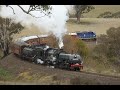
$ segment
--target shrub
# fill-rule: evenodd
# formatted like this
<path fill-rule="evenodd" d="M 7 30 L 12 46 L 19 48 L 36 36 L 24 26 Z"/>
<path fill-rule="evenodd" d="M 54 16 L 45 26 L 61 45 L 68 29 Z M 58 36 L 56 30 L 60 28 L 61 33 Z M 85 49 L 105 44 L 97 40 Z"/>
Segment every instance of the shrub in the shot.
<path fill-rule="evenodd" d="M 47 39 L 47 43 L 50 47 L 57 48 L 58 48 L 58 41 L 54 35 L 52 34 L 50 34 Z"/>
<path fill-rule="evenodd" d="M 112 13 L 108 11 L 109 12 L 105 12 L 99 15 L 98 18 L 120 18 L 120 12 Z"/>
<path fill-rule="evenodd" d="M 77 53 L 77 49 L 75 43 L 76 43 L 76 39 L 68 35 L 65 35 L 63 39 L 64 47 L 63 48 L 66 52 L 71 53 Z"/>
<path fill-rule="evenodd" d="M 63 41 L 64 43 L 64 50 L 70 53 L 77 53 L 81 55 L 82 57 L 86 57 L 87 56 L 89 51 L 86 45 L 83 41 L 78 38 L 67 35 L 66 34 Z"/>
<path fill-rule="evenodd" d="M 108 11 L 109 12 L 105 12 L 99 15 L 98 18 L 111 18 L 112 17 L 112 13 Z"/>
<path fill-rule="evenodd" d="M 98 42 L 99 44 L 95 47 L 94 52 L 95 52 L 100 55 L 105 55 L 109 60 L 113 61 L 113 56 L 114 57 L 119 58 L 120 60 L 120 36 L 119 38 L 120 34 L 120 27 L 116 28 L 113 27 L 107 30 L 107 35 L 100 35 L 98 38 Z M 111 57 L 112 59 L 110 59 Z"/>
<path fill-rule="evenodd" d="M 89 51 L 85 43 L 81 40 L 77 40 L 76 45 L 77 45 L 78 51 L 77 51 L 80 55 L 84 57 L 84 58 L 87 57 Z"/>

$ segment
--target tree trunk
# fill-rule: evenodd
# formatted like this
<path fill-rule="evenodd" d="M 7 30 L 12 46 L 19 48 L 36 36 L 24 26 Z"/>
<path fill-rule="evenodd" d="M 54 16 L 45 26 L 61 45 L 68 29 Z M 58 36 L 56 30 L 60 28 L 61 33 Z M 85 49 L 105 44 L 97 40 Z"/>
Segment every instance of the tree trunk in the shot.
<path fill-rule="evenodd" d="M 77 22 L 79 25 L 80 21 L 80 18 L 78 16 L 77 18 Z"/>
<path fill-rule="evenodd" d="M 79 14 L 77 14 L 77 23 L 79 24 L 80 23 L 80 19 L 81 15 Z"/>
<path fill-rule="evenodd" d="M 4 56 L 2 57 L 6 57 L 8 55 L 6 50 L 5 52 L 4 50 Z"/>
<path fill-rule="evenodd" d="M 9 46 L 7 45 L 6 49 L 3 51 L 4 55 L 3 57 L 6 57 L 9 53 Z"/>
<path fill-rule="evenodd" d="M 6 49 L 8 55 L 9 53 L 9 43 L 7 43 L 7 48 Z"/>

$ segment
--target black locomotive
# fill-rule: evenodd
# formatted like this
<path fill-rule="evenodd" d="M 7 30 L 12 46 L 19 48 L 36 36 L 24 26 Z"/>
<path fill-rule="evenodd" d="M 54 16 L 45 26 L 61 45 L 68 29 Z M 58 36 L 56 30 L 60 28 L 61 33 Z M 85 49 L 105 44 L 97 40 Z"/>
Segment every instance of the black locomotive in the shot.
<path fill-rule="evenodd" d="M 21 50 L 20 48 L 20 52 L 19 55 L 17 50 L 17 53 L 15 52 L 12 53 L 17 54 L 19 56 L 22 58 L 22 59 L 31 61 L 37 64 L 47 65 L 49 66 L 53 66 L 55 68 L 59 68 L 73 70 L 79 70 L 83 69 L 83 65 L 82 64 L 83 62 L 81 56 L 77 54 L 69 54 L 62 49 L 55 48 L 51 48 L 45 44 L 40 44 L 40 45 L 24 46 Z"/>

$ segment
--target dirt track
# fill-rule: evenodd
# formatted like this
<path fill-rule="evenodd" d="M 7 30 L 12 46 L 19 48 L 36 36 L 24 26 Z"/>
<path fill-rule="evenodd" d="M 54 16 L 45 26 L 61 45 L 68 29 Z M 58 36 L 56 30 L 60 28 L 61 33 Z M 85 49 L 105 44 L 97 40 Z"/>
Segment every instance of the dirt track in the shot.
<path fill-rule="evenodd" d="M 71 80 L 76 78 L 76 82 L 78 79 L 82 81 L 81 83 L 80 81 L 80 84 L 84 84 L 97 85 L 95 84 L 102 85 L 120 85 L 120 78 L 118 77 L 103 76 L 103 75 L 92 74 L 81 72 L 77 72 L 64 70 L 56 69 L 49 68 L 45 66 L 37 65 L 36 64 L 25 61 L 23 61 L 17 57 L 16 57 L 12 54 L 8 56 L 2 60 L 0 60 L 0 66 L 10 71 L 16 75 L 16 76 L 21 73 L 25 71 L 29 71 L 34 74 L 37 73 L 40 75 L 40 74 L 51 75 L 56 75 L 58 80 L 62 80 L 64 82 L 67 80 Z M 6 83 L 4 82 L 0 82 L 2 84 Z M 15 84 L 15 85 L 18 83 L 11 83 L 11 84 Z M 38 84 L 42 84 L 40 83 L 35 83 Z M 17 84 L 21 84 L 23 83 L 19 83 Z M 8 83 L 9 85 L 10 83 L 10 82 Z M 31 83 L 26 83 L 29 84 Z M 25 84 L 24 82 L 23 84 Z"/>

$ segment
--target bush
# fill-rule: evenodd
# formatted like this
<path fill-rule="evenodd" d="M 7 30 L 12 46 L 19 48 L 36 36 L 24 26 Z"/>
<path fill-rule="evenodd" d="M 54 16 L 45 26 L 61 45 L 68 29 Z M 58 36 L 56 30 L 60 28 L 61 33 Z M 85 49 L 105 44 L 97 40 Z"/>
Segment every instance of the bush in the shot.
<path fill-rule="evenodd" d="M 108 11 L 109 12 L 105 12 L 99 15 L 98 18 L 111 18 L 112 17 L 112 13 Z"/>
<path fill-rule="evenodd" d="M 98 42 L 99 44 L 95 47 L 94 52 L 95 52 L 100 55 L 105 55 L 109 60 L 113 61 L 113 56 L 114 57 L 118 58 L 119 60 L 120 58 L 120 36 L 119 38 L 120 34 L 120 27 L 116 28 L 113 27 L 108 30 L 107 31 L 107 35 L 100 35 L 98 38 Z M 111 57 L 112 59 L 110 59 Z"/>
<path fill-rule="evenodd" d="M 58 48 L 58 41 L 54 35 L 52 34 L 50 35 L 49 35 L 47 39 L 47 43 L 50 47 L 57 48 Z"/>
<path fill-rule="evenodd" d="M 89 55 L 88 54 L 89 51 L 85 43 L 81 40 L 77 40 L 76 44 L 78 49 L 78 51 L 77 52 L 82 56 L 85 58 Z"/>
<path fill-rule="evenodd" d="M 85 43 L 81 40 L 79 38 L 73 37 L 69 35 L 65 35 L 64 38 L 63 43 L 64 41 L 64 50 L 70 53 L 77 53 L 81 55 L 82 57 L 86 57 L 87 56 L 89 51 Z"/>
<path fill-rule="evenodd" d="M 120 12 L 117 12 L 113 14 L 113 17 L 116 18 L 120 18 Z"/>
<path fill-rule="evenodd" d="M 65 35 L 63 39 L 64 47 L 63 48 L 66 52 L 71 53 L 77 53 L 77 49 L 75 44 L 76 42 L 75 38 L 74 38 L 69 35 Z"/>
<path fill-rule="evenodd" d="M 112 13 L 108 11 L 109 12 L 105 12 L 99 15 L 98 18 L 120 18 L 120 12 Z"/>

